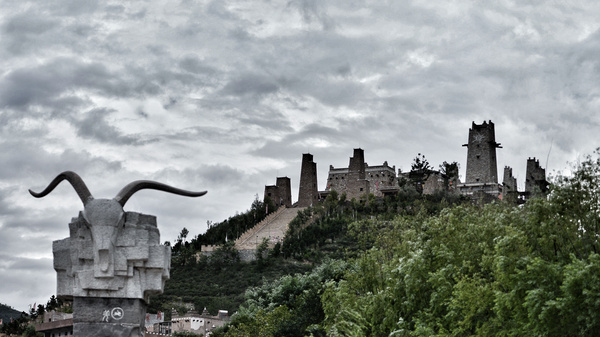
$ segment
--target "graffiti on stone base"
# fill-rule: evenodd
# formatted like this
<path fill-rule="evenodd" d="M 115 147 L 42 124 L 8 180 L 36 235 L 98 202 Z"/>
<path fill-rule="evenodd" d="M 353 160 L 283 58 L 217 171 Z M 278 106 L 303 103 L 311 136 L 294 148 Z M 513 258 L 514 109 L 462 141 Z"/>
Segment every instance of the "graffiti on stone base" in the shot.
<path fill-rule="evenodd" d="M 119 307 L 116 307 L 111 310 L 111 317 L 116 320 L 120 320 L 124 317 L 124 313 L 123 309 Z"/>
<path fill-rule="evenodd" d="M 115 320 L 119 320 L 123 319 L 124 315 L 124 313 L 123 309 L 119 307 L 116 307 L 111 310 L 105 309 L 107 310 L 103 310 L 102 322 L 109 322 L 111 318 Z"/>

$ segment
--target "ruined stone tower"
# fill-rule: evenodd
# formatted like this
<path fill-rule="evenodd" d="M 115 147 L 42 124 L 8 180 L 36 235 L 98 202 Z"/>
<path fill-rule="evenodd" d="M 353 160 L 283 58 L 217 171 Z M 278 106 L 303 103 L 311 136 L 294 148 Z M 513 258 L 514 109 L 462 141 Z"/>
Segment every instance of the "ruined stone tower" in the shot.
<path fill-rule="evenodd" d="M 498 188 L 496 148 L 501 148 L 500 144 L 495 141 L 495 134 L 494 125 L 491 121 L 487 122 L 484 121 L 481 125 L 477 125 L 473 121 L 471 129 L 469 129 L 468 143 L 463 145 L 467 147 L 467 157 L 466 176 L 465 183 L 460 186 L 461 194 L 470 195 L 478 194 L 482 192 L 489 195 L 498 196 L 500 192 Z"/>
<path fill-rule="evenodd" d="M 547 191 L 548 187 L 548 183 L 546 180 L 545 169 L 541 168 L 538 160 L 534 157 L 535 158 L 528 158 L 527 162 L 526 171 L 525 191 L 528 196 L 532 193 L 541 192 L 543 193 Z"/>
<path fill-rule="evenodd" d="M 264 199 L 269 198 L 275 205 L 279 206 L 292 207 L 291 192 L 291 182 L 290 178 L 286 177 L 277 177 L 276 181 L 276 185 L 265 186 Z"/>
<path fill-rule="evenodd" d="M 305 153 L 302 157 L 302 161 L 300 179 L 298 202 L 298 207 L 307 207 L 317 203 L 318 198 L 317 177 L 317 169 L 316 164 L 313 160 L 313 155 L 309 153 Z"/>
<path fill-rule="evenodd" d="M 508 166 L 504 166 L 504 171 L 502 187 L 502 198 L 506 200 L 516 200 L 518 197 L 517 180 L 513 175 L 512 168 Z"/>

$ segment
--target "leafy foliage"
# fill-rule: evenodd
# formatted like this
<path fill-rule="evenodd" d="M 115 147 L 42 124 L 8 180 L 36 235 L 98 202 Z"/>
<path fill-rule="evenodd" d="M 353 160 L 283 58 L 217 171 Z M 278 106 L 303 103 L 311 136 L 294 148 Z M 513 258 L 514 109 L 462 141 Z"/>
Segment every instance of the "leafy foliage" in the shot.
<path fill-rule="evenodd" d="M 19 336 L 23 334 L 28 329 L 29 323 L 29 316 L 23 311 L 18 318 L 10 318 L 10 321 L 4 322 L 0 327 L 0 333 L 3 333 L 9 336 Z M 34 331 L 35 333 L 35 328 Z"/>
<path fill-rule="evenodd" d="M 413 184 L 415 185 L 417 192 L 422 193 L 423 185 L 431 173 L 432 172 L 432 168 L 428 161 L 423 154 L 419 153 L 413 160 L 413 162 L 411 165 L 411 170 L 408 175 Z"/>
<path fill-rule="evenodd" d="M 254 336 L 252 332 L 256 333 L 261 336 L 304 336 L 309 329 L 311 333 L 323 335 L 324 331 L 316 326 L 325 318 L 320 298 L 323 292 L 326 282 L 339 280 L 348 267 L 347 263 L 340 261 L 327 261 L 309 273 L 284 276 L 277 280 L 269 282 L 264 282 L 261 286 L 249 288 L 245 294 L 245 300 L 224 336 Z M 268 331 L 263 330 L 268 325 Z"/>
<path fill-rule="evenodd" d="M 24 337 L 44 337 L 44 334 L 39 332 L 36 332 L 35 326 L 31 325 L 28 325 L 24 330 L 21 336 Z"/>
<path fill-rule="evenodd" d="M 247 320 L 239 319 L 229 327 L 227 332 L 223 336 L 253 337 L 255 336 L 264 337 L 270 337 L 281 336 L 279 332 L 280 327 L 286 322 L 290 321 L 292 317 L 286 306 L 278 306 L 275 310 L 268 312 L 261 310 L 256 313 L 252 318 Z M 217 336 L 219 336 L 219 332 L 211 334 Z"/>
<path fill-rule="evenodd" d="M 326 228 L 324 224 L 335 219 L 341 220 L 341 229 L 326 242 L 344 237 L 353 239 L 360 252 L 333 277 L 318 277 L 322 271 L 320 267 L 308 274 L 283 277 L 247 291 L 244 301 L 230 328 L 220 331 L 222 336 L 246 336 L 254 332 L 266 336 L 569 336 L 600 336 L 600 257 L 598 250 L 600 212 L 600 160 L 587 157 L 570 176 L 556 178 L 547 198 L 532 198 L 523 206 L 515 207 L 506 202 L 481 206 L 442 202 L 440 208 L 429 206 L 426 199 L 414 198 L 403 206 L 398 199 L 369 206 L 368 198 L 362 203 L 326 201 L 322 210 L 314 209 L 315 213 L 325 214 L 314 224 Z M 290 256 L 306 256 L 299 239 L 311 231 L 299 224 L 290 234 L 288 246 L 297 243 L 300 250 L 292 250 Z M 343 262 L 339 261 L 326 261 L 324 270 Z M 364 216 L 379 211 L 377 216 Z"/>
<path fill-rule="evenodd" d="M 598 221 L 599 162 L 588 158 L 571 177 L 558 178 L 548 199 L 532 199 L 521 209 L 498 204 L 481 207 L 464 205 L 443 210 L 438 216 L 399 216 L 391 222 L 387 233 L 380 235 L 374 248 L 359 257 L 342 281 L 329 284 L 322 297 L 326 318 L 323 324 L 329 335 L 400 336 L 462 336 L 466 335 L 497 336 L 595 336 L 600 332 L 600 320 L 596 314 L 600 307 L 600 257 L 597 253 Z"/>

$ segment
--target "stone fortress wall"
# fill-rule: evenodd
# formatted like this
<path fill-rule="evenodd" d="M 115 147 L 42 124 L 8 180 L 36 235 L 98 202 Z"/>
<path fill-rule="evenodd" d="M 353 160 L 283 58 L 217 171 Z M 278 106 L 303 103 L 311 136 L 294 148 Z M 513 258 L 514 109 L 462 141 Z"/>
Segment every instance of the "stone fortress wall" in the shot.
<path fill-rule="evenodd" d="M 385 191 L 398 186 L 395 166 L 390 167 L 386 161 L 383 165 L 369 166 L 364 159 L 364 150 L 360 148 L 354 150 L 354 155 L 350 159 L 348 168 L 335 168 L 330 165 L 326 188 L 323 194 L 326 194 L 331 191 L 335 191 L 341 194 L 345 192 L 348 200 L 354 198 L 358 199 L 365 194 L 372 193 L 377 197 L 383 197 Z"/>
<path fill-rule="evenodd" d="M 369 187 L 370 193 L 372 193 L 377 197 L 381 197 L 385 195 L 383 191 L 393 187 L 397 188 L 398 185 L 395 166 L 391 167 L 389 166 L 386 160 L 382 165 L 370 166 L 365 163 L 366 167 L 365 172 L 366 178 L 369 182 Z"/>
<path fill-rule="evenodd" d="M 535 190 L 547 191 L 545 170 L 540 167 L 538 159 L 532 158 L 527 159 L 526 191 L 519 192 L 510 167 L 505 167 L 502 186 L 498 182 L 496 149 L 501 148 L 501 144 L 495 141 L 495 124 L 491 120 L 478 124 L 473 122 L 469 130 L 467 143 L 462 146 L 467 147 L 467 159 L 465 183 L 450 178 L 437 171 L 431 171 L 428 178 L 423 184 L 423 193 L 432 194 L 443 189 L 468 196 L 476 200 L 491 201 L 513 193 L 518 199 L 524 200 Z M 312 154 L 306 152 L 302 156 L 298 201 L 294 204 L 291 199 L 291 180 L 287 177 L 278 177 L 276 185 L 265 186 L 265 197 L 269 197 L 279 205 L 283 205 L 287 208 L 294 207 L 308 207 L 325 198 L 332 190 L 341 195 L 345 192 L 347 200 L 358 199 L 367 194 L 371 193 L 378 197 L 397 194 L 399 190 L 398 181 L 400 172 L 396 173 L 396 166 L 390 167 L 387 161 L 380 165 L 370 166 L 366 163 L 364 149 L 354 149 L 353 155 L 349 160 L 348 167 L 337 168 L 330 164 L 325 190 L 318 191 L 317 172 L 317 165 Z M 248 243 L 247 237 L 254 238 L 258 232 L 268 227 L 269 220 L 265 218 L 265 223 L 261 223 L 238 239 Z M 252 248 L 245 244 L 239 244 L 241 250 L 252 252 Z M 202 247 L 203 252 L 209 253 L 216 247 Z M 278 230 L 285 232 L 285 228 L 278 225 Z"/>

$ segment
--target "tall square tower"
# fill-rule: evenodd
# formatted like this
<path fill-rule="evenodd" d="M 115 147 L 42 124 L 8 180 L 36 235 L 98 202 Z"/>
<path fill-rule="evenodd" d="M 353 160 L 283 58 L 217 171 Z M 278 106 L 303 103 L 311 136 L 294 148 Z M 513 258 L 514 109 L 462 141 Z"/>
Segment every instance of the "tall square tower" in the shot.
<path fill-rule="evenodd" d="M 489 183 L 498 184 L 497 167 L 496 148 L 501 148 L 500 143 L 495 142 L 495 132 L 494 125 L 491 121 L 487 122 L 484 121 L 480 126 L 472 122 L 472 127 L 469 131 L 468 143 L 463 145 L 468 148 L 467 157 L 466 175 L 465 184 L 472 184 Z"/>
<path fill-rule="evenodd" d="M 302 161 L 300 178 L 298 202 L 297 203 L 298 207 L 307 207 L 315 204 L 318 200 L 317 175 L 317 166 L 313 159 L 313 155 L 309 153 L 305 153 L 302 157 Z"/>
<path fill-rule="evenodd" d="M 499 196 L 500 190 L 498 183 L 496 148 L 501 148 L 500 143 L 496 143 L 494 125 L 490 120 L 479 125 L 474 122 L 469 130 L 468 143 L 463 145 L 467 147 L 467 159 L 465 183 L 458 186 L 461 194 L 470 196 L 478 199 L 486 199 L 485 202 Z"/>

